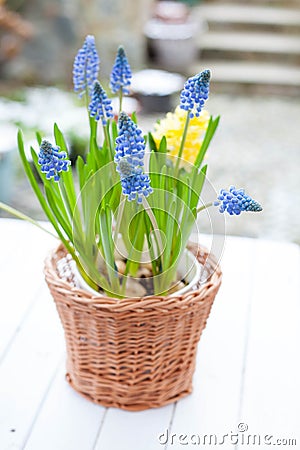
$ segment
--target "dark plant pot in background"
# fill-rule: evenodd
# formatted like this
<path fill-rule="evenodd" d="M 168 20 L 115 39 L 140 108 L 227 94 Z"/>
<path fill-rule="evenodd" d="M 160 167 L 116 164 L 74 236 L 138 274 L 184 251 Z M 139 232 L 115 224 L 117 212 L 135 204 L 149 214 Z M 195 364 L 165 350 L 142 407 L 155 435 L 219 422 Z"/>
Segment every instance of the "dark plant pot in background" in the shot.
<path fill-rule="evenodd" d="M 142 109 L 145 113 L 151 113 L 158 112 L 165 113 L 169 111 L 173 108 L 172 101 L 172 96 L 170 95 L 153 95 L 137 94 L 137 98 L 141 105 Z"/>
<path fill-rule="evenodd" d="M 180 90 L 183 84 L 184 80 L 182 76 L 178 74 L 160 70 L 147 69 L 135 73 L 133 76 L 131 88 L 133 93 L 138 100 L 144 113 L 160 112 L 165 113 L 173 109 L 172 96 Z"/>

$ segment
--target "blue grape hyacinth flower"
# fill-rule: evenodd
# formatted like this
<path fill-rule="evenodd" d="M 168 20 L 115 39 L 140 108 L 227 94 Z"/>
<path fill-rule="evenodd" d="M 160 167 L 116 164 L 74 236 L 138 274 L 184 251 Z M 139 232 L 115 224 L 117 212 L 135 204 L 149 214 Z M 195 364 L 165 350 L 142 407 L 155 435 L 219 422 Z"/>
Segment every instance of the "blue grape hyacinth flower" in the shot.
<path fill-rule="evenodd" d="M 59 181 L 60 178 L 59 173 L 63 171 L 68 171 L 69 165 L 71 164 L 67 157 L 66 152 L 61 152 L 59 146 L 53 146 L 48 140 L 43 140 L 41 144 L 40 149 L 38 156 L 38 162 L 41 167 L 41 172 L 46 174 L 46 177 L 49 181 L 52 177 L 55 181 Z"/>
<path fill-rule="evenodd" d="M 117 165 L 117 170 L 120 175 L 123 195 L 127 196 L 129 201 L 137 200 L 137 203 L 142 203 L 144 197 L 149 196 L 153 191 L 150 185 L 150 179 L 148 175 L 144 173 L 145 142 L 141 131 L 134 122 L 130 119 L 126 113 L 122 112 L 119 117 L 119 133 L 116 142 L 116 151 L 114 160 Z"/>
<path fill-rule="evenodd" d="M 233 186 L 231 186 L 228 191 L 224 189 L 221 189 L 218 200 L 214 202 L 214 206 L 219 206 L 219 211 L 222 213 L 226 212 L 231 215 L 238 215 L 242 213 L 240 212 L 246 211 L 259 212 L 263 210 L 260 204 L 245 193 L 244 189 L 237 189 Z"/>
<path fill-rule="evenodd" d="M 110 80 L 110 86 L 111 90 L 114 94 L 121 90 L 122 94 L 129 94 L 129 87 L 131 83 L 132 74 L 131 69 L 126 56 L 124 48 L 121 45 L 118 50 L 114 65 L 111 73 Z"/>
<path fill-rule="evenodd" d="M 188 78 L 180 95 L 180 108 L 189 111 L 190 118 L 193 118 L 194 116 L 199 117 L 204 105 L 205 101 L 208 99 L 211 73 L 210 70 L 207 69 L 202 72 L 192 77 Z"/>
<path fill-rule="evenodd" d="M 90 116 L 95 118 L 97 122 L 101 117 L 103 125 L 106 125 L 108 119 L 113 118 L 113 110 L 111 102 L 101 84 L 96 80 L 94 83 L 94 85 L 92 93 L 92 97 L 91 101 L 89 105 Z"/>
<path fill-rule="evenodd" d="M 92 91 L 94 83 L 98 76 L 100 60 L 96 49 L 94 36 L 88 35 L 86 38 L 82 47 L 78 52 L 75 58 L 73 68 L 73 75 L 74 91 L 81 97 L 86 91 L 90 96 Z"/>

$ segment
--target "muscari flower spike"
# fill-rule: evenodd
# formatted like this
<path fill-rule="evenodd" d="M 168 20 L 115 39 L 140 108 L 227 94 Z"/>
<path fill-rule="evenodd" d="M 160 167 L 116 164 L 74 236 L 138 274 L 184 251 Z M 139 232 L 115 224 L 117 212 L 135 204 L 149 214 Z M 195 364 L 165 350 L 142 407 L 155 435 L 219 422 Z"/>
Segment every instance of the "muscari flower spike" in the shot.
<path fill-rule="evenodd" d="M 180 108 L 189 111 L 190 118 L 193 118 L 194 116 L 199 117 L 205 102 L 208 98 L 209 94 L 210 76 L 212 75 L 208 69 L 190 78 L 188 78 L 180 95 Z"/>
<path fill-rule="evenodd" d="M 119 133 L 116 142 L 116 151 L 114 160 L 117 165 L 117 170 L 120 175 L 123 195 L 126 195 L 129 201 L 137 200 L 137 203 L 142 203 L 143 196 L 146 197 L 150 195 L 153 191 L 150 185 L 150 177 L 143 172 L 144 165 L 145 143 L 141 131 L 134 122 L 130 119 L 126 113 L 122 112 L 119 117 Z"/>
<path fill-rule="evenodd" d="M 68 171 L 68 168 L 71 163 L 67 158 L 66 152 L 60 152 L 60 147 L 54 146 L 47 140 L 43 140 L 41 144 L 40 149 L 38 156 L 38 162 L 41 167 L 41 172 L 46 174 L 46 177 L 49 181 L 52 177 L 55 181 L 59 181 L 60 178 L 59 173 L 63 171 Z"/>
<path fill-rule="evenodd" d="M 237 189 L 233 186 L 231 186 L 228 191 L 224 189 L 221 189 L 218 199 L 214 204 L 215 206 L 219 206 L 219 211 L 223 214 L 226 210 L 228 214 L 233 215 L 238 215 L 242 213 L 240 212 L 246 211 L 259 212 L 263 210 L 260 204 L 245 193 L 244 189 Z"/>
<path fill-rule="evenodd" d="M 94 83 L 94 85 L 92 93 L 92 97 L 91 101 L 89 105 L 90 116 L 95 118 L 97 122 L 101 117 L 103 125 L 106 125 L 108 119 L 113 117 L 113 110 L 111 102 L 101 84 L 96 80 Z"/>
<path fill-rule="evenodd" d="M 82 47 L 78 52 L 75 58 L 73 68 L 73 75 L 74 91 L 79 94 L 79 97 L 81 97 L 87 90 L 90 96 L 93 88 L 94 83 L 98 76 L 100 60 L 96 49 L 94 36 L 88 34 Z"/>
<path fill-rule="evenodd" d="M 124 48 L 121 45 L 118 50 L 114 65 L 111 73 L 110 80 L 110 85 L 111 91 L 115 94 L 121 89 L 123 94 L 129 94 L 128 88 L 131 83 L 132 74 L 131 69 L 126 56 Z"/>

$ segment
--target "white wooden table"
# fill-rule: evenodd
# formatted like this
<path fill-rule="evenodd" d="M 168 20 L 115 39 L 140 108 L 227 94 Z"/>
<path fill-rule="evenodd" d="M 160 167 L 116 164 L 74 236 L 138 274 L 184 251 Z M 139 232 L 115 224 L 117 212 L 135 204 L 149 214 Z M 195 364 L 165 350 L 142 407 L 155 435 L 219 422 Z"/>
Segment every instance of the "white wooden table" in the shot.
<path fill-rule="evenodd" d="M 0 222 L 0 293 L 1 303 L 0 326 L 0 450 L 93 450 L 122 450 L 191 449 L 203 447 L 204 435 L 216 435 L 206 439 L 206 448 L 251 449 L 282 445 L 286 448 L 300 448 L 300 366 L 299 362 L 300 326 L 299 276 L 300 270 L 299 247 L 292 244 L 228 237 L 222 262 L 223 282 L 199 347 L 193 394 L 175 404 L 161 408 L 136 413 L 98 406 L 84 399 L 69 387 L 64 378 L 64 338 L 58 315 L 43 278 L 43 260 L 46 254 L 55 244 L 54 239 L 28 224 L 3 218 Z"/>

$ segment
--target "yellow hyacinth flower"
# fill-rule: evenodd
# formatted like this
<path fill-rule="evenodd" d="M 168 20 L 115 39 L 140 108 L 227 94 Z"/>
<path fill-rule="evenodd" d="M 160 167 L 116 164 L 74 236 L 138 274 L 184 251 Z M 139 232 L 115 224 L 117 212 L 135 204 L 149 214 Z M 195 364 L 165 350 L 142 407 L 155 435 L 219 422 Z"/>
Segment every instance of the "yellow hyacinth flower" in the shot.
<path fill-rule="evenodd" d="M 167 141 L 167 147 L 170 156 L 175 157 L 179 154 L 178 153 L 186 120 L 186 112 L 178 106 L 173 113 L 169 112 L 160 122 L 155 124 L 154 128 L 153 137 L 157 147 L 164 135 Z M 194 117 L 190 120 L 182 157 L 186 161 L 187 161 L 193 164 L 199 151 L 207 128 L 210 116 L 208 112 L 204 110 L 199 117 Z"/>

